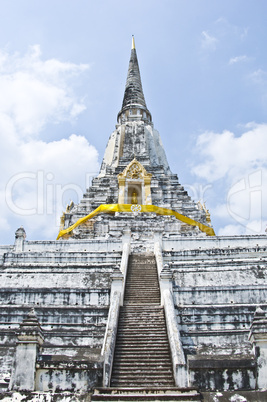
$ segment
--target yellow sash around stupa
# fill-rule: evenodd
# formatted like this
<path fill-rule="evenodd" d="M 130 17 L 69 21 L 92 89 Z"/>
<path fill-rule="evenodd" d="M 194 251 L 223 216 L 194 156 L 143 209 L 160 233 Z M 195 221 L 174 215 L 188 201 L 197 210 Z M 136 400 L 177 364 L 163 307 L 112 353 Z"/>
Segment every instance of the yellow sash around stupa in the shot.
<path fill-rule="evenodd" d="M 149 213 L 155 213 L 159 215 L 174 216 L 182 222 L 192 226 L 196 226 L 203 232 L 210 236 L 215 236 L 213 228 L 196 221 L 177 212 L 169 209 L 163 208 L 153 205 L 126 204 L 103 204 L 86 216 L 81 218 L 75 223 L 66 229 L 60 231 L 58 235 L 57 240 L 61 237 L 69 233 L 78 226 L 100 213 L 130 212 Z"/>

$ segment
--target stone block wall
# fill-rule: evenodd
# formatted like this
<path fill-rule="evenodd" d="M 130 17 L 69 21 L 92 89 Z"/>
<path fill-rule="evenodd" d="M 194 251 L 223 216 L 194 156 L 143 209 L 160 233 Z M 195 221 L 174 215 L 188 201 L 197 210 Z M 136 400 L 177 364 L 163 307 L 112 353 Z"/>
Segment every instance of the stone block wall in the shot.
<path fill-rule="evenodd" d="M 98 383 L 102 369 L 97 366 L 101 359 L 100 354 L 104 338 L 109 308 L 110 298 L 111 275 L 119 270 L 119 266 L 121 259 L 121 242 L 114 241 L 112 245 L 104 239 L 96 241 L 89 240 L 85 241 L 23 242 L 23 249 L 17 252 L 8 248 L 2 248 L 2 262 L 0 270 L 0 391 L 6 391 L 10 378 L 17 339 L 16 334 L 22 322 L 33 306 L 44 334 L 45 341 L 41 349 L 41 356 L 49 363 L 39 362 L 38 377 L 39 385 L 44 381 L 43 389 L 53 383 L 52 390 L 56 388 L 54 378 L 61 378 L 63 390 L 78 389 L 83 382 L 88 387 L 92 381 Z M 77 370 L 68 366 L 72 361 L 76 362 Z M 91 375 L 84 365 L 88 364 L 92 369 Z M 69 378 L 73 378 L 70 382 L 73 386 L 65 386 Z"/>
<path fill-rule="evenodd" d="M 249 336 L 255 312 L 259 305 L 267 314 L 267 271 L 266 267 L 267 259 L 267 241 L 266 236 L 237 237 L 227 238 L 197 238 L 193 239 L 169 238 L 163 238 L 163 264 L 167 264 L 172 278 L 172 286 L 174 303 L 183 347 L 187 360 L 190 379 L 191 384 L 203 390 L 216 390 L 253 389 L 257 388 L 256 358 Z"/>

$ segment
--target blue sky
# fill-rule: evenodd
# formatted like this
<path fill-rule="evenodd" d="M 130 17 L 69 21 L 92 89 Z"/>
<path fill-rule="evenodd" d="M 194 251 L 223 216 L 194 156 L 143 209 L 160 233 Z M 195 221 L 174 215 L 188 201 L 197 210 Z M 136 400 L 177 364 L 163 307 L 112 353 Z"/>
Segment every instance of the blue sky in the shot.
<path fill-rule="evenodd" d="M 13 243 L 15 230 L 23 224 L 29 240 L 56 239 L 60 215 L 71 198 L 76 202 L 80 199 L 92 176 L 97 174 L 108 138 L 115 127 L 117 114 L 121 106 L 131 48 L 131 35 L 134 34 L 146 101 L 153 118 L 155 128 L 159 130 L 171 168 L 195 200 L 204 200 L 209 209 L 216 233 L 221 235 L 255 233 L 264 233 L 267 219 L 267 62 L 266 50 L 267 28 L 266 22 L 267 4 L 266 0 L 170 0 L 120 1 L 62 0 L 41 2 L 21 0 L 6 1 L 0 0 L 0 131 L 2 152 L 0 185 L 1 231 L 0 243 Z"/>

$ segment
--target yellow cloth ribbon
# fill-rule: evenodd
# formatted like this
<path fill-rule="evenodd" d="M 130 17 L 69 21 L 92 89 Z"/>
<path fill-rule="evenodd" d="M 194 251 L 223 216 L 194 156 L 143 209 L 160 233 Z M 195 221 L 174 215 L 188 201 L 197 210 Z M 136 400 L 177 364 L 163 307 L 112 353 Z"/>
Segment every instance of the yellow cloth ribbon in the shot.
<path fill-rule="evenodd" d="M 88 215 L 77 220 L 78 221 L 66 229 L 60 231 L 58 235 L 57 240 L 64 235 L 69 233 L 78 226 L 100 213 L 130 212 L 157 213 L 155 214 L 161 215 L 174 216 L 180 221 L 192 226 L 196 226 L 203 232 L 210 236 L 215 236 L 215 233 L 212 227 L 203 224 L 181 214 L 175 211 L 169 209 L 163 208 L 153 205 L 126 204 L 102 204 Z"/>

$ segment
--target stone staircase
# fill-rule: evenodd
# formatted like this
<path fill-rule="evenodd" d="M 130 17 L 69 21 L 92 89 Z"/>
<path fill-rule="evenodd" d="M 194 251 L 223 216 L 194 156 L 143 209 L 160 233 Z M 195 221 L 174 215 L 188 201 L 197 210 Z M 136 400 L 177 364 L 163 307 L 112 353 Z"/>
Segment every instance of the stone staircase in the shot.
<path fill-rule="evenodd" d="M 96 389 L 91 401 L 140 401 L 163 401 L 167 400 L 176 401 L 188 401 L 199 400 L 200 395 L 193 389 L 184 389 L 176 388 L 174 383 L 169 345 L 165 320 L 164 311 L 160 304 L 160 294 L 155 256 L 131 255 L 129 260 L 124 300 L 124 305 L 120 310 L 119 320 L 111 381 L 111 388 L 103 389 Z"/>

